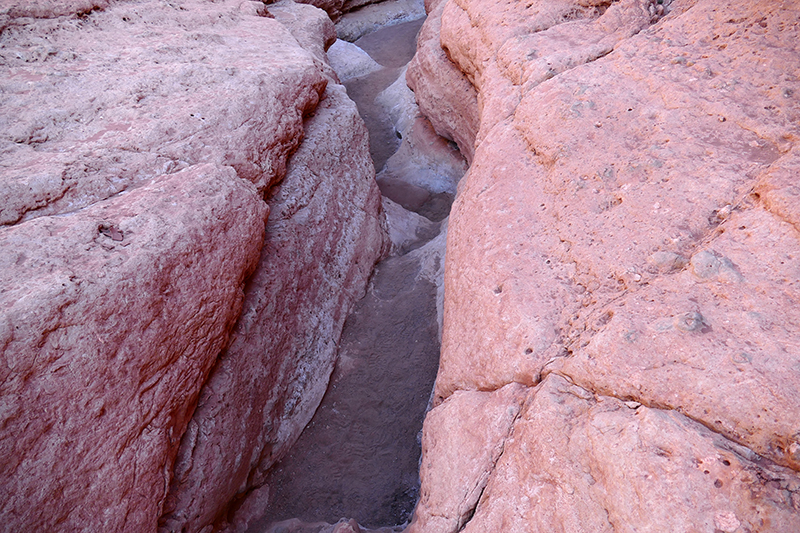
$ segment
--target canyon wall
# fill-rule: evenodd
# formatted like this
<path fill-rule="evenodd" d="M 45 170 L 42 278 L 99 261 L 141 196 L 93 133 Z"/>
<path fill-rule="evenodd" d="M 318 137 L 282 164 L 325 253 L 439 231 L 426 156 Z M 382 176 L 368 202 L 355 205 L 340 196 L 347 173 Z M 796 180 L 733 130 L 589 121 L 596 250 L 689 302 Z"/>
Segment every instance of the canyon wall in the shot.
<path fill-rule="evenodd" d="M 232 0 L 21 2 L 0 2 L 0 124 L 0 310 L 0 481 L 3 531 L 201 531 L 238 527 L 228 519 L 238 509 L 246 517 L 248 494 L 268 492 L 263 475 L 309 420 L 326 387 L 345 316 L 362 293 L 374 264 L 387 250 L 383 217 L 364 125 L 327 62 L 325 51 L 336 35 L 326 14 L 309 5 Z"/>
<path fill-rule="evenodd" d="M 749 1 L 725 4 L 703 0 L 538 1 L 442 0 L 427 5 L 430 15 L 408 77 L 421 107 L 439 132 L 457 142 L 473 163 L 461 182 L 449 224 L 446 261 L 443 344 L 432 409 L 424 426 L 421 499 L 408 532 L 638 531 L 783 532 L 800 530 L 800 369 L 798 173 L 800 169 L 800 2 Z"/>

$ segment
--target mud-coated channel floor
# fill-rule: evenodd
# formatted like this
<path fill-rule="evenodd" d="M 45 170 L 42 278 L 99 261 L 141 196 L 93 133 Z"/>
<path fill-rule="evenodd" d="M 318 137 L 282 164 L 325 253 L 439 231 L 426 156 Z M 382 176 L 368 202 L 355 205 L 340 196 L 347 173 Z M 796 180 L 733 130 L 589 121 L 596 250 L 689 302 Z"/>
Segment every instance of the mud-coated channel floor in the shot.
<path fill-rule="evenodd" d="M 419 493 L 418 464 L 420 453 L 419 437 L 426 408 L 438 367 L 439 346 L 436 304 L 436 287 L 422 270 L 431 270 L 431 256 L 419 251 L 389 258 L 377 266 L 366 296 L 358 303 L 346 322 L 340 344 L 339 358 L 328 389 L 317 412 L 287 457 L 275 466 L 267 483 L 270 488 L 270 505 L 264 518 L 249 529 L 253 533 L 263 531 L 270 524 L 294 518 L 307 522 L 335 522 L 343 517 L 352 518 L 369 528 L 402 524 L 410 518 Z M 394 132 L 373 102 L 376 95 L 397 78 L 400 68 L 411 59 L 421 20 L 379 30 L 356 43 L 386 68 L 347 86 L 349 95 L 355 100 L 370 131 L 373 157 L 378 171 L 398 145 Z M 440 260 L 437 256 L 432 268 L 436 269 Z"/>

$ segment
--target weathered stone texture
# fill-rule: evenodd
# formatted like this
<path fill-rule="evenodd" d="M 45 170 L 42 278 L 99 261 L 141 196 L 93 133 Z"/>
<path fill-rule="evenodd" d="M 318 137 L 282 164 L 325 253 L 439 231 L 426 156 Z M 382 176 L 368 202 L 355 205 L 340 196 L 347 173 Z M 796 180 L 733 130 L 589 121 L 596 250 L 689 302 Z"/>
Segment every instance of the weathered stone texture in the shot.
<path fill-rule="evenodd" d="M 183 442 L 164 525 L 174 530 L 186 527 L 195 531 L 204 523 L 226 520 L 219 515 L 229 499 L 246 497 L 249 491 L 264 484 L 268 468 L 284 454 L 310 420 L 325 391 L 334 364 L 343 323 L 353 302 L 361 297 L 376 259 L 384 253 L 380 199 L 369 154 L 366 129 L 342 86 L 331 84 L 313 118 L 306 123 L 306 139 L 291 159 L 287 175 L 270 202 L 272 210 L 267 228 L 267 236 L 257 271 L 249 283 L 243 314 L 233 335 L 232 344 L 222 356 L 201 397 L 200 402 Z"/>
<path fill-rule="evenodd" d="M 145 1 L 120 3 L 82 18 L 20 19 L 3 31 L 1 54 L 4 66 L 0 104 L 7 112 L 0 116 L 3 184 L 0 194 L 0 223 L 9 224 L 43 215 L 71 211 L 109 197 L 153 177 L 203 162 L 233 166 L 240 177 L 251 180 L 263 193 L 285 174 L 286 159 L 302 138 L 302 117 L 316 106 L 328 80 L 313 59 L 278 21 L 258 15 L 257 2 L 197 3 L 186 1 L 183 9 Z"/>
<path fill-rule="evenodd" d="M 479 126 L 477 96 L 475 88 L 459 69 L 450 61 L 441 46 L 439 37 L 442 12 L 446 2 L 441 1 L 427 7 L 428 16 L 419 34 L 417 52 L 408 67 L 407 76 L 408 85 L 414 90 L 416 99 L 421 111 L 432 123 L 438 134 L 457 143 L 462 154 L 469 161 L 473 160 L 475 137 Z"/>
<path fill-rule="evenodd" d="M 332 24 L 323 11 L 289 2 L 267 8 L 262 2 L 232 0 L 219 2 L 134 0 L 123 2 L 4 2 L 0 7 L 0 152 L 0 368 L 1 520 L 8 531 L 153 531 L 159 526 L 197 531 L 227 524 L 229 501 L 262 484 L 264 471 L 305 425 L 325 389 L 344 317 L 363 289 L 374 262 L 384 251 L 384 222 L 363 124 L 326 61 L 325 49 L 335 38 Z"/>
<path fill-rule="evenodd" d="M 3 370 L 0 379 L 0 448 L 3 528 L 8 531 L 153 530 L 168 486 L 172 462 L 202 386 L 241 309 L 245 279 L 255 266 L 263 235 L 266 210 L 253 185 L 239 179 L 231 168 L 200 165 L 155 180 L 139 188 L 68 215 L 44 217 L 0 230 L 0 309 L 0 358 Z"/>
<path fill-rule="evenodd" d="M 538 391 L 512 430 L 514 446 L 507 446 L 465 531 L 616 530 L 790 531 L 800 528 L 796 478 L 800 462 L 800 381 L 797 256 L 799 245 L 794 185 L 797 175 L 800 9 L 797 3 L 747 2 L 724 6 L 703 1 L 588 3 L 447 0 L 443 8 L 440 45 L 477 90 L 480 124 L 472 166 L 460 185 L 448 231 L 443 349 L 433 415 L 463 391 L 494 391 L 516 381 Z M 565 379 L 584 391 L 576 397 L 542 392 Z M 427 479 L 445 479 L 451 466 L 443 459 L 429 467 Z M 425 109 L 434 125 L 449 114 L 443 106 Z M 592 433 L 600 412 L 611 411 L 601 437 Z M 523 420 L 556 417 L 532 430 Z M 575 404 L 560 420 L 558 406 Z M 425 509 L 426 516 L 440 516 L 444 509 Z M 704 456 L 715 468 L 697 469 Z M 642 450 L 633 445 L 633 432 L 640 435 Z M 581 481 L 587 468 L 595 482 Z M 448 525 L 459 518 L 448 510 Z M 429 422 L 425 432 L 440 431 Z M 418 523 L 411 531 L 428 531 Z"/>

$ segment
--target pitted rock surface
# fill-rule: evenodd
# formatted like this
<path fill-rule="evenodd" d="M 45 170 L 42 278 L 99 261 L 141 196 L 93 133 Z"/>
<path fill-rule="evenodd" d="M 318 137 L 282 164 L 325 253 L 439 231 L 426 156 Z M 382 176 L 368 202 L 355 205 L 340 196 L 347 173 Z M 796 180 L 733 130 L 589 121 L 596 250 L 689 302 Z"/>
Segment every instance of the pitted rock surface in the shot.
<path fill-rule="evenodd" d="M 457 531 L 471 515 L 464 531 L 525 531 L 558 527 L 612 531 L 681 529 L 693 524 L 722 531 L 785 531 L 800 528 L 800 506 L 795 493 L 800 457 L 800 376 L 796 351 L 800 322 L 794 305 L 800 276 L 794 259 L 800 246 L 793 197 L 800 112 L 798 93 L 798 5 L 748 2 L 725 6 L 703 1 L 586 3 L 447 0 L 442 9 L 440 46 L 477 92 L 478 127 L 471 169 L 460 183 L 449 226 L 446 262 L 443 349 L 431 420 L 462 391 L 496 391 L 514 382 L 538 391 L 525 416 L 542 419 L 562 409 L 556 395 L 545 401 L 541 391 L 562 379 L 581 389 L 564 421 L 596 409 L 593 405 L 617 406 L 601 441 L 581 429 L 572 447 L 548 442 L 572 431 L 553 420 L 526 434 L 521 420 L 513 425 L 501 462 L 488 474 L 483 496 L 467 514 L 455 504 L 420 504 L 412 531 Z M 447 478 L 451 464 L 439 438 L 423 458 L 423 492 L 430 502 L 449 501 L 435 480 Z M 659 448 L 642 435 L 664 434 L 666 453 L 636 453 L 630 432 L 639 432 L 642 449 Z M 577 486 L 587 469 L 593 476 L 596 469 L 629 479 Z M 711 479 L 697 466 L 699 459 L 743 474 Z M 445 124 L 453 108 L 428 106 L 432 124 Z M 437 78 L 420 69 L 423 82 L 437 88 Z M 754 473 L 760 467 L 774 472 L 782 489 L 768 481 L 773 474 Z M 645 511 L 659 498 L 666 500 L 656 515 Z M 614 489 L 632 484 L 640 488 L 627 495 Z M 461 486 L 450 493 L 457 500 L 470 486 Z M 440 431 L 426 421 L 426 433 Z M 674 477 L 681 484 L 661 485 Z"/>

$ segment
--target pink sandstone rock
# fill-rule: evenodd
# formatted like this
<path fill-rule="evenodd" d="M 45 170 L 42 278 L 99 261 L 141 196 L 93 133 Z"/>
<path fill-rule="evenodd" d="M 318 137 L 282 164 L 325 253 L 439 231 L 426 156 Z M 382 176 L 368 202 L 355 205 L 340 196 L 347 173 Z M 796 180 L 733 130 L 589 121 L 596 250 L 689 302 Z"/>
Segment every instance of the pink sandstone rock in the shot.
<path fill-rule="evenodd" d="M 256 265 L 267 211 L 254 186 L 238 178 L 232 168 L 203 164 L 152 180 L 148 184 L 71 214 L 43 217 L 0 230 L 0 338 L 2 375 L 0 379 L 0 450 L 3 528 L 9 531 L 154 531 L 169 484 L 173 460 L 202 386 L 242 307 L 244 280 Z"/>
<path fill-rule="evenodd" d="M 512 384 L 492 393 L 459 391 L 431 412 L 425 426 L 426 458 L 422 467 L 424 494 L 408 532 L 561 531 L 793 531 L 798 526 L 797 497 L 800 479 L 796 471 L 764 462 L 757 455 L 675 412 L 648 408 L 637 403 L 593 394 L 552 373 L 534 389 Z M 428 460 L 450 460 L 454 466 L 443 475 L 426 464 Z M 485 435 L 488 427 L 501 430 L 482 442 L 473 435 Z M 474 497 L 466 498 L 454 487 L 473 490 Z M 490 449 L 500 450 L 490 458 Z M 467 480 L 458 478 L 471 471 Z M 510 398 L 509 387 L 517 387 Z M 484 397 L 483 406 L 474 402 Z"/>
<path fill-rule="evenodd" d="M 518 422 L 505 440 L 504 449 L 471 520 L 463 530 L 467 533 L 497 531 L 512 533 L 534 531 L 595 531 L 599 532 L 668 531 L 795 531 L 799 525 L 797 493 L 800 477 L 794 470 L 763 462 L 755 455 L 676 412 L 649 408 L 603 396 L 596 396 L 558 376 L 550 375 L 529 395 Z"/>
<path fill-rule="evenodd" d="M 524 386 L 517 384 L 509 384 L 495 392 L 457 391 L 442 404 L 428 414 L 425 421 L 422 445 L 424 459 L 419 467 L 423 487 L 413 523 L 407 532 L 457 532 L 469 521 L 496 463 L 504 452 L 504 444 L 512 426 L 518 416 L 527 392 Z M 443 463 L 451 466 L 445 472 L 436 467 Z"/>
<path fill-rule="evenodd" d="M 4 66 L 0 103 L 9 111 L 0 117 L 4 180 L 0 195 L 0 223 L 8 224 L 38 216 L 74 210 L 111 196 L 153 177 L 205 161 L 230 166 L 264 192 L 285 174 L 285 159 L 297 146 L 302 135 L 302 117 L 316 106 L 327 81 L 313 57 L 303 49 L 280 22 L 258 14 L 257 2 L 195 3 L 187 1 L 183 10 L 160 3 L 119 3 L 106 10 L 93 12 L 88 20 L 66 17 L 43 20 L 19 19 L 0 36 Z"/>
<path fill-rule="evenodd" d="M 179 524 L 192 532 L 225 525 L 232 496 L 242 497 L 262 483 L 264 470 L 296 437 L 324 392 L 342 322 L 352 301 L 362 292 L 373 263 L 384 252 L 383 220 L 363 125 L 324 58 L 334 35 L 328 16 L 311 6 L 281 4 L 268 13 L 262 2 L 141 1 L 105 3 L 90 13 L 83 3 L 3 3 L 2 62 L 0 197 L 1 278 L 0 353 L 7 369 L 1 382 L 4 505 L 0 521 L 14 531 L 144 531 Z M 266 196 L 273 210 L 265 239 Z"/>
<path fill-rule="evenodd" d="M 28 17 L 45 19 L 50 18 L 55 18 L 66 15 L 70 16 L 88 14 L 95 10 L 107 9 L 114 0 L 38 0 L 34 1 L 26 0 L 1 0 L 0 5 L 0 25 L 4 26 L 9 20 L 14 25 L 14 19 Z"/>
<path fill-rule="evenodd" d="M 312 417 L 326 389 L 334 365 L 343 324 L 352 305 L 363 293 L 376 260 L 388 251 L 389 241 L 384 242 L 385 229 L 365 125 L 343 87 L 330 80 L 319 105 L 305 124 L 305 139 L 290 160 L 285 179 L 270 194 L 271 215 L 259 264 L 248 286 L 244 309 L 229 347 L 222 355 L 202 393 L 197 410 L 184 437 L 161 526 L 164 531 L 199 531 L 208 523 L 243 531 L 250 518 L 258 517 L 268 499 L 268 489 L 262 489 L 269 468 L 282 457 Z M 320 54 L 325 52 L 320 43 L 333 41 L 333 26 L 320 10 L 292 3 L 270 6 L 270 13 L 302 41 L 313 38 L 313 28 L 326 24 L 331 28 L 317 33 Z M 228 512 L 228 502 L 249 499 L 247 513 L 237 516 Z"/>
<path fill-rule="evenodd" d="M 440 43 L 479 91 L 480 124 L 472 166 L 461 182 L 449 225 L 446 263 L 443 347 L 434 403 L 445 406 L 457 391 L 495 391 L 514 381 L 533 388 L 565 378 L 586 392 L 573 412 L 592 413 L 593 402 L 624 406 L 619 400 L 643 405 L 635 410 L 619 406 L 602 440 L 582 431 L 573 448 L 543 441 L 537 435 L 563 440 L 570 430 L 558 419 L 519 434 L 490 479 L 466 531 L 595 530 L 685 530 L 692 525 L 707 531 L 791 531 L 800 528 L 800 508 L 793 480 L 778 488 L 759 467 L 789 481 L 800 466 L 800 377 L 796 350 L 800 327 L 795 306 L 799 274 L 793 263 L 799 243 L 794 193 L 800 118 L 798 70 L 798 7 L 754 1 L 721 7 L 714 2 L 677 0 L 665 5 L 622 1 L 609 6 L 577 3 L 448 0 L 444 8 Z M 703 456 L 719 446 L 736 451 L 733 491 L 719 497 L 719 488 L 697 473 L 689 458 Z M 633 453 L 626 429 L 664 436 L 674 461 L 665 466 L 659 453 Z M 531 403 L 529 418 L 556 416 L 559 394 Z M 618 477 L 577 489 L 584 467 Z M 427 479 L 446 479 L 453 466 L 444 458 L 429 465 Z M 664 473 L 636 480 L 634 493 L 621 491 L 640 470 Z M 442 107 L 425 109 L 434 125 L 449 113 Z M 444 507 L 424 509 L 425 516 L 445 516 Z M 632 452 L 610 455 L 602 450 L 616 448 Z M 656 514 L 648 510 L 663 499 L 666 503 Z M 426 433 L 441 431 L 427 422 Z"/>
<path fill-rule="evenodd" d="M 204 523 L 226 521 L 221 513 L 230 499 L 247 497 L 250 491 L 264 484 L 267 470 L 284 454 L 310 420 L 325 391 L 337 355 L 337 341 L 350 306 L 361 296 L 376 259 L 384 253 L 380 213 L 380 196 L 375 183 L 365 127 L 341 86 L 331 84 L 314 117 L 306 124 L 306 139 L 290 161 L 288 174 L 270 203 L 272 210 L 265 244 L 256 274 L 250 282 L 244 310 L 231 342 L 210 379 L 184 440 L 164 521 L 165 530 L 199 530 Z"/>
<path fill-rule="evenodd" d="M 455 147 L 437 134 L 431 124 L 422 115 L 414 99 L 414 93 L 407 87 L 404 69 L 397 80 L 379 94 L 376 100 L 385 110 L 392 123 L 394 130 L 402 139 L 399 148 L 387 161 L 383 169 L 377 174 L 376 179 L 384 196 L 397 201 L 406 208 L 437 221 L 446 217 L 456 192 L 458 182 L 468 168 L 464 159 Z"/>
<path fill-rule="evenodd" d="M 338 21 L 342 16 L 345 0 L 302 0 L 298 3 L 308 4 L 323 10 L 327 13 L 332 21 Z"/>
<path fill-rule="evenodd" d="M 440 1 L 436 3 L 425 4 L 428 16 L 418 36 L 417 52 L 408 67 L 407 76 L 408 85 L 415 93 L 416 100 L 422 113 L 430 120 L 438 134 L 457 143 L 462 154 L 470 163 L 473 157 L 475 137 L 479 126 L 477 108 L 477 94 L 472 84 L 450 61 L 440 45 L 439 34 L 441 23 L 441 14 L 446 2 Z"/>

